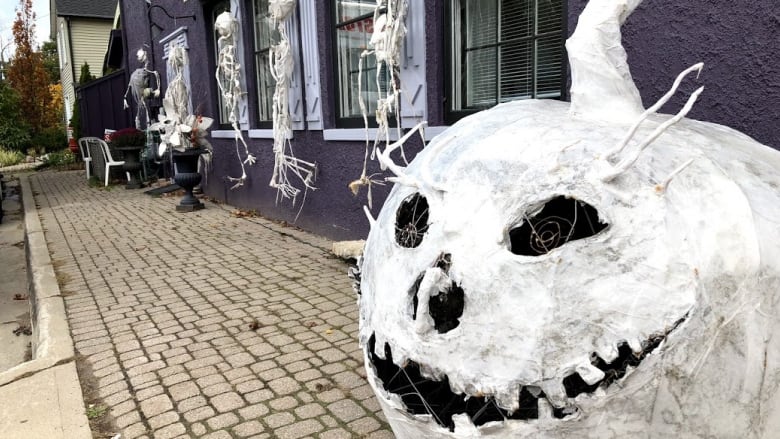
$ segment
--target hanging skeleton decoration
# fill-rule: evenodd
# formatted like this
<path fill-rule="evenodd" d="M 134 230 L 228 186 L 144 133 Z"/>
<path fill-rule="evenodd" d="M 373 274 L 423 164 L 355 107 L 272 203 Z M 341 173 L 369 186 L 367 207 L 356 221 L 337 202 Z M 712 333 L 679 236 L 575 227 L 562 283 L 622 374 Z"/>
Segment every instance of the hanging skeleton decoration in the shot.
<path fill-rule="evenodd" d="M 277 190 L 277 203 L 280 197 L 292 199 L 293 205 L 301 190 L 291 184 L 289 172 L 300 179 L 305 189 L 315 189 L 313 182 L 316 164 L 298 159 L 294 155 L 290 141 L 292 133 L 292 122 L 289 103 L 290 86 L 293 70 L 293 57 L 290 47 L 290 43 L 284 23 L 292 14 L 295 9 L 295 0 L 271 0 L 268 4 L 268 10 L 279 34 L 279 42 L 271 46 L 271 75 L 276 82 L 273 101 L 274 145 L 274 171 L 269 185 Z"/>
<path fill-rule="evenodd" d="M 294 63 L 288 36 L 284 23 L 295 9 L 295 0 L 270 0 L 269 5 L 269 13 L 280 35 L 279 42 L 270 48 L 272 62 L 270 72 L 276 83 L 272 107 L 273 118 L 274 156 L 274 169 L 270 183 L 271 187 L 277 189 L 277 203 L 280 197 L 292 199 L 293 205 L 300 190 L 291 184 L 289 172 L 299 178 L 303 184 L 305 189 L 315 189 L 313 181 L 316 165 L 296 158 L 292 150 L 292 146 L 289 140 L 292 134 L 292 128 L 289 110 L 289 97 L 290 83 L 294 67 Z"/>
<path fill-rule="evenodd" d="M 181 151 L 188 148 L 204 148 L 209 154 L 200 155 L 208 167 L 211 157 L 211 145 L 206 138 L 208 130 L 214 119 L 191 114 L 190 92 L 184 79 L 185 69 L 188 63 L 187 49 L 177 45 L 170 48 L 167 63 L 167 68 L 171 78 L 163 100 L 163 106 L 158 117 L 158 122 L 151 125 L 151 129 L 160 132 L 162 138 L 156 155 L 161 156 L 167 152 L 175 150 Z"/>
<path fill-rule="evenodd" d="M 160 83 L 158 72 L 149 70 L 149 63 L 147 54 L 145 50 L 139 49 L 136 53 L 136 59 L 144 66 L 133 71 L 130 77 L 129 83 L 124 95 L 123 104 L 125 110 L 130 107 L 127 100 L 128 93 L 131 95 L 136 106 L 135 127 L 140 130 L 144 130 L 149 123 L 150 117 L 147 102 L 148 97 L 159 97 L 160 91 L 159 87 Z M 155 88 L 150 88 L 150 76 L 154 78 L 154 82 Z"/>
<path fill-rule="evenodd" d="M 367 199 L 369 208 L 373 206 L 371 188 L 373 184 L 384 185 L 376 175 L 367 175 L 368 160 L 376 157 L 377 148 L 380 143 L 390 144 L 390 136 L 389 115 L 398 114 L 401 91 L 399 82 L 400 60 L 406 29 L 404 23 L 407 12 L 407 2 L 403 0 L 378 0 L 373 19 L 373 32 L 370 42 L 371 50 L 365 50 L 361 53 L 358 78 L 358 100 L 366 130 L 366 141 L 363 167 L 360 177 L 348 185 L 355 196 L 362 186 L 367 187 Z M 368 137 L 368 117 L 363 95 L 362 72 L 364 60 L 370 56 L 374 56 L 376 64 L 375 86 L 378 93 L 377 106 L 375 113 L 378 128 L 376 138 L 371 142 Z M 406 161 L 402 148 L 403 142 L 395 144 L 393 149 L 401 149 L 401 157 Z M 411 131 L 417 131 L 423 129 L 424 123 L 421 123 Z M 380 160 L 381 169 L 386 169 L 386 161 Z M 401 136 L 400 119 L 396 134 Z M 382 86 L 388 76 L 387 86 Z"/>
<path fill-rule="evenodd" d="M 655 114 L 683 80 L 703 67 L 699 64 L 683 72 L 660 102 L 644 111 L 628 70 L 618 29 L 640 0 L 591 0 L 567 45 L 572 73 L 572 103 L 548 100 L 514 101 L 465 118 L 437 137 L 406 168 L 393 165 L 397 183 L 371 228 L 358 274 L 361 338 L 369 381 L 397 438 L 775 438 L 780 428 L 780 323 L 780 259 L 777 248 L 780 236 L 780 153 L 726 127 L 683 118 L 702 90 L 695 91 L 677 116 Z"/>
<path fill-rule="evenodd" d="M 231 189 L 234 189 L 243 185 L 247 178 L 245 165 L 253 165 L 256 160 L 255 156 L 251 153 L 245 141 L 239 125 L 239 111 L 241 99 L 244 94 L 241 84 L 241 71 L 237 56 L 237 41 L 238 21 L 226 11 L 218 16 L 215 22 L 215 31 L 219 34 L 218 43 L 219 49 L 216 76 L 217 82 L 222 96 L 224 109 L 235 134 L 235 141 L 236 151 L 241 167 L 242 173 L 240 177 L 228 177 L 229 181 L 235 182 Z M 243 146 L 244 159 L 241 155 L 241 146 Z"/>

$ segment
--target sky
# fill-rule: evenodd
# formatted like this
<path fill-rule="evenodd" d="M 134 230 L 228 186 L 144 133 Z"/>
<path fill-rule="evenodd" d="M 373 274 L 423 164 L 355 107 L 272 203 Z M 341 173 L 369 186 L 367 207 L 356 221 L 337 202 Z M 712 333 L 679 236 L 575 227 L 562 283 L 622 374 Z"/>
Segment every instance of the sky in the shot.
<path fill-rule="evenodd" d="M 4 50 L 4 55 L 5 59 L 12 57 L 14 52 L 13 36 L 12 31 L 13 22 L 16 18 L 16 10 L 20 8 L 20 0 L 0 0 L 0 49 Z M 40 47 L 44 42 L 49 40 L 49 22 L 50 18 L 49 11 L 49 0 L 32 0 L 33 10 L 36 15 L 36 27 L 35 32 L 37 44 Z"/>

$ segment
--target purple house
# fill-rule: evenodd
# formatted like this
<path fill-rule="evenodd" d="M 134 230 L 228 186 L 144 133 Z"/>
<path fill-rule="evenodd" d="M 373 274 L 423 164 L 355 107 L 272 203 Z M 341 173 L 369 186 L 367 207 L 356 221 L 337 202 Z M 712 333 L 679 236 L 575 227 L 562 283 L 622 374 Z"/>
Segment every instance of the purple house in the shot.
<path fill-rule="evenodd" d="M 203 187 L 205 194 L 233 205 L 258 211 L 265 216 L 286 221 L 333 239 L 364 238 L 369 226 L 362 207 L 366 202 L 365 188 L 355 197 L 347 185 L 361 175 L 366 135 L 357 97 L 359 75 L 371 122 L 376 98 L 376 66 L 367 59 L 361 73 L 357 64 L 373 32 L 374 0 L 297 0 L 294 13 L 286 24 L 295 64 L 289 100 L 293 131 L 290 143 L 299 159 L 316 164 L 315 189 L 299 194 L 294 204 L 288 199 L 277 200 L 277 191 L 269 186 L 274 164 L 271 113 L 274 82 L 269 72 L 269 49 L 275 36 L 268 15 L 268 0 L 120 0 L 125 76 L 139 66 L 134 53 L 146 48 L 152 62 L 150 67 L 160 72 L 165 91 L 167 55 L 174 44 L 186 47 L 190 61 L 186 74 L 193 112 L 216 119 L 210 134 L 215 153 Z M 564 41 L 570 35 L 587 0 L 408 0 L 407 34 L 402 55 L 400 80 L 403 85 L 401 110 L 394 121 L 406 130 L 423 120 L 427 121 L 426 141 L 469 114 L 509 100 L 531 98 L 567 99 L 568 74 Z M 739 130 L 772 147 L 780 148 L 780 25 L 774 0 L 757 0 L 749 3 L 696 0 L 646 0 L 631 16 L 624 27 L 624 41 L 633 75 L 647 107 L 665 93 L 678 73 L 694 63 L 705 62 L 705 69 L 698 81 L 693 81 L 661 112 L 676 113 L 694 86 L 705 85 L 706 90 L 688 117 L 724 124 Z M 246 92 L 241 101 L 240 128 L 258 162 L 248 167 L 246 184 L 233 190 L 227 177 L 241 175 L 240 160 L 215 77 L 218 44 L 214 26 L 215 18 L 226 10 L 239 21 L 238 60 Z M 389 190 L 389 185 L 372 187 L 375 216 Z M 418 135 L 406 147 L 407 158 L 424 146 Z M 376 161 L 369 161 L 369 173 L 380 172 Z M 373 139 L 375 127 L 367 133 Z"/>

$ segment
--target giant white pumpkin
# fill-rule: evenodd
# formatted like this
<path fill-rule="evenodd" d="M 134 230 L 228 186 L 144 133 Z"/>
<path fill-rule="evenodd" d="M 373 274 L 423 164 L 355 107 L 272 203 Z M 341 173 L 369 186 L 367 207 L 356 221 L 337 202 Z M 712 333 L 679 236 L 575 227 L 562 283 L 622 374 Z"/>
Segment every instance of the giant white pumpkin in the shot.
<path fill-rule="evenodd" d="M 770 438 L 780 437 L 780 321 L 780 153 L 728 128 L 709 123 L 652 114 L 639 120 L 629 76 L 624 75 L 626 90 L 588 102 L 588 89 L 599 89 L 600 80 L 578 66 L 578 41 L 569 43 L 574 71 L 573 103 L 530 100 L 507 103 L 464 119 L 433 140 L 406 169 L 397 168 L 398 182 L 370 230 L 361 264 L 360 340 L 365 349 L 367 376 L 397 437 L 402 438 Z M 639 0 L 593 1 L 583 15 L 578 33 L 588 17 L 601 16 L 588 27 L 619 26 Z M 621 101 L 612 112 L 593 108 Z"/>

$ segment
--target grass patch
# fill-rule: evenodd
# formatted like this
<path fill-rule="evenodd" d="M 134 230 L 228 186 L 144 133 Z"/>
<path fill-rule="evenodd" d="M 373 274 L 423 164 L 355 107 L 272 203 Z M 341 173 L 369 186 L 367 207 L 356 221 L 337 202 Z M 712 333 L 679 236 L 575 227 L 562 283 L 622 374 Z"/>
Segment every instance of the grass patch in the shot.
<path fill-rule="evenodd" d="M 104 186 L 104 184 L 103 180 L 93 175 L 93 177 L 92 175 L 88 181 L 88 183 L 89 187 L 94 188 L 101 190 L 110 191 L 115 187 L 111 185 L 111 182 L 109 182 L 109 186 Z"/>
<path fill-rule="evenodd" d="M 86 410 L 86 415 L 89 420 L 96 420 L 106 414 L 107 408 L 101 405 L 89 404 Z"/>
<path fill-rule="evenodd" d="M 112 438 L 119 430 L 115 425 L 114 420 L 107 407 L 100 399 L 98 392 L 98 381 L 94 374 L 91 366 L 86 357 L 77 352 L 75 359 L 77 371 L 82 389 L 85 405 L 85 413 L 88 419 L 93 439 L 103 439 Z"/>
<path fill-rule="evenodd" d="M 12 166 L 20 163 L 24 160 L 25 156 L 21 152 L 0 147 L 0 167 Z"/>
<path fill-rule="evenodd" d="M 47 168 L 57 168 L 68 169 L 70 165 L 76 164 L 76 158 L 74 154 L 67 149 L 53 152 L 44 157 L 42 165 L 38 167 L 39 170 Z"/>

